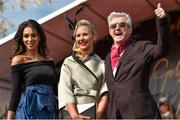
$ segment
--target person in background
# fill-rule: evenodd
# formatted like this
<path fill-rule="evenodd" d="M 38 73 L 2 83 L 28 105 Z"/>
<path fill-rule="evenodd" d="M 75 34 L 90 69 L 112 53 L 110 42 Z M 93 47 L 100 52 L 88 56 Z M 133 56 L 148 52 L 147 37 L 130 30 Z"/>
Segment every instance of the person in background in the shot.
<path fill-rule="evenodd" d="M 109 53 L 106 58 L 106 67 L 105 69 L 106 73 L 105 79 L 107 84 L 109 96 L 109 102 L 107 110 L 107 117 L 110 119 L 157 119 L 161 118 L 157 105 L 150 92 L 149 85 L 149 78 L 151 66 L 154 61 L 155 60 L 160 57 L 167 54 L 169 47 L 170 33 L 169 26 L 169 22 L 166 13 L 159 2 L 155 10 L 155 14 L 157 18 L 157 23 L 158 39 L 156 45 L 149 41 L 137 41 L 131 38 L 132 28 L 132 20 L 129 14 L 122 12 L 112 12 L 108 17 L 109 33 L 112 37 L 114 42 Z"/>
<path fill-rule="evenodd" d="M 95 110 L 90 112 L 95 112 L 95 117 L 98 119 L 103 118 L 104 114 L 107 104 L 108 100 L 107 87 L 105 81 L 105 67 L 104 62 L 99 56 L 94 53 L 93 52 L 93 43 L 96 38 L 96 32 L 93 24 L 88 21 L 89 20 L 83 19 L 79 21 L 78 21 L 75 28 L 73 36 L 74 36 L 75 42 L 73 46 L 73 51 L 72 55 L 66 58 L 63 63 L 61 68 L 60 81 L 58 86 L 58 90 L 59 108 L 67 110 L 70 116 L 70 118 L 75 119 L 88 119 L 92 118 L 92 116 L 84 115 L 80 113 L 81 105 L 84 105 L 81 107 L 84 107 L 89 104 L 93 103 L 97 104 Z"/>
<path fill-rule="evenodd" d="M 14 37 L 14 52 L 11 63 L 11 75 L 13 88 L 12 86 L 12 93 L 9 108 L 7 115 L 7 119 L 58 119 L 58 103 L 54 93 L 55 88 L 57 81 L 54 65 L 52 58 L 48 54 L 47 46 L 46 41 L 46 36 L 40 24 L 34 20 L 30 19 L 30 20 L 23 22 L 19 27 Z"/>
<path fill-rule="evenodd" d="M 167 97 L 161 97 L 159 100 L 159 107 L 162 119 L 175 119 L 175 116 L 171 106 Z"/>

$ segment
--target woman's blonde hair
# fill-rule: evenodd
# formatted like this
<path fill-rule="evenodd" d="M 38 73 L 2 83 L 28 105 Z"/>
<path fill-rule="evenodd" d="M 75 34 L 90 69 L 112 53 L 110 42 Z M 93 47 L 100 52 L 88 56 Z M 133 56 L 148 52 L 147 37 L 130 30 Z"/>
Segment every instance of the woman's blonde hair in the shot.
<path fill-rule="evenodd" d="M 83 51 L 80 49 L 79 48 L 79 47 L 76 40 L 76 34 L 78 27 L 83 26 L 87 26 L 90 31 L 93 35 L 94 36 L 96 36 L 96 31 L 94 25 L 92 23 L 85 19 L 82 19 L 78 21 L 75 28 L 73 35 L 73 36 L 75 40 L 72 50 L 75 52 L 76 52 L 76 56 L 80 58 L 80 59 L 84 57 L 82 56 L 85 55 L 89 54 L 93 52 L 93 44 L 91 47 L 89 50 L 90 51 Z"/>

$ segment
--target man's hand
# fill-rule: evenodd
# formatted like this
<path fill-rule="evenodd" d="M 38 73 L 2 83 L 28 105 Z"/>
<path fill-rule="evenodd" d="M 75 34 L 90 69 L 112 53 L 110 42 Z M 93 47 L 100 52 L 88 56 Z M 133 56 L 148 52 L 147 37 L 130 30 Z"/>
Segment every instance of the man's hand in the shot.
<path fill-rule="evenodd" d="M 156 16 L 160 19 L 166 17 L 166 14 L 164 10 L 161 6 L 161 3 L 159 3 L 158 2 L 157 7 L 154 12 L 155 12 Z"/>

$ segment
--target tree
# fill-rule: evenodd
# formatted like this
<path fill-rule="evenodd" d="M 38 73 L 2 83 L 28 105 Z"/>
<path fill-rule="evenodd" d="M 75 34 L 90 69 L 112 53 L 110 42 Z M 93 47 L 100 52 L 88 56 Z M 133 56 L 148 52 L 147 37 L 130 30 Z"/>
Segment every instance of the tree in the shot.
<path fill-rule="evenodd" d="M 33 7 L 37 7 L 43 3 L 45 2 L 52 3 L 53 0 L 0 0 L 0 38 L 1 38 L 5 37 L 8 33 L 7 34 L 7 30 L 12 28 L 15 26 L 7 20 L 9 19 L 5 17 L 4 17 L 2 13 L 8 9 L 14 10 L 16 6 L 16 8 L 18 7 L 23 10 L 25 10 L 27 5 L 32 5 Z M 5 8 L 5 3 L 6 4 L 9 4 L 7 5 L 6 6 Z"/>

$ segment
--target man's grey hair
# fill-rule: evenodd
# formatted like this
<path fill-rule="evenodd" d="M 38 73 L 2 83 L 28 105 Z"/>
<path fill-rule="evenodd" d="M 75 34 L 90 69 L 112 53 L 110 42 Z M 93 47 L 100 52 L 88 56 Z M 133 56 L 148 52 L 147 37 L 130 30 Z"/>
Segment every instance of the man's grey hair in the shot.
<path fill-rule="evenodd" d="M 113 18 L 118 17 L 123 17 L 127 18 L 127 23 L 130 28 L 132 28 L 132 19 L 130 15 L 124 12 L 111 12 L 109 16 L 107 18 L 108 25 L 110 26 L 110 23 Z"/>

